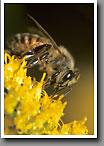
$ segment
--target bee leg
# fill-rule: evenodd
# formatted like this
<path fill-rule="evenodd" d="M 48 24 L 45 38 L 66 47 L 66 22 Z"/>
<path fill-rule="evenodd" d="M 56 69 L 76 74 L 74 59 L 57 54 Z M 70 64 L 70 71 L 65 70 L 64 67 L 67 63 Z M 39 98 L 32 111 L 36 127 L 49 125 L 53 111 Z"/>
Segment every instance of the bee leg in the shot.
<path fill-rule="evenodd" d="M 62 90 L 64 88 L 61 89 L 55 88 L 53 94 L 52 93 L 51 98 L 53 98 L 55 94 Z M 69 87 L 67 92 L 63 93 L 64 94 L 64 98 L 72 89 Z"/>
<path fill-rule="evenodd" d="M 52 99 L 55 95 L 57 93 L 57 89 L 53 91 L 53 93 L 50 98 Z"/>
<path fill-rule="evenodd" d="M 48 86 L 54 84 L 56 81 L 56 76 L 61 72 L 57 72 L 53 74 L 50 78 L 48 77 L 46 78 L 46 82 L 44 84 L 46 85 L 43 87 L 48 88 Z"/>
<path fill-rule="evenodd" d="M 46 79 L 45 83 L 44 83 L 42 88 L 45 89 L 49 87 L 51 80 L 49 77 L 48 79 Z"/>

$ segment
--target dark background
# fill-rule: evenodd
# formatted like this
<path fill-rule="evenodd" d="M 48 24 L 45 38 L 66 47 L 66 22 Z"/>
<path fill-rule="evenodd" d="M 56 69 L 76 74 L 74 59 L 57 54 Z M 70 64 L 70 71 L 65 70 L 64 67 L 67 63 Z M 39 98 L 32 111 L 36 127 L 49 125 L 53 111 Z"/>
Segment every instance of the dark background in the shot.
<path fill-rule="evenodd" d="M 70 122 L 74 120 L 79 120 L 83 119 L 84 116 L 87 116 L 88 120 L 86 124 L 88 126 L 89 134 L 93 134 L 94 130 L 93 125 L 94 119 L 94 108 L 93 77 L 93 53 L 94 48 L 93 41 L 93 37 L 94 33 L 93 32 L 94 27 L 93 20 L 94 22 L 93 11 L 94 11 L 93 4 L 5 4 L 5 40 L 14 34 L 21 32 L 27 32 L 28 30 L 28 26 L 34 25 L 33 24 L 29 17 L 28 19 L 27 13 L 28 13 L 36 19 L 47 31 L 54 39 L 58 45 L 64 45 L 72 54 L 75 59 L 76 63 L 76 67 L 80 69 L 80 73 L 81 75 L 80 79 L 77 84 L 76 84 L 72 86 L 72 90 L 63 100 L 68 102 L 67 106 L 64 111 L 65 115 L 64 115 L 63 119 L 65 123 Z M 35 73 L 35 75 L 38 79 L 38 73 Z M 31 73 L 33 75 L 35 71 Z"/>

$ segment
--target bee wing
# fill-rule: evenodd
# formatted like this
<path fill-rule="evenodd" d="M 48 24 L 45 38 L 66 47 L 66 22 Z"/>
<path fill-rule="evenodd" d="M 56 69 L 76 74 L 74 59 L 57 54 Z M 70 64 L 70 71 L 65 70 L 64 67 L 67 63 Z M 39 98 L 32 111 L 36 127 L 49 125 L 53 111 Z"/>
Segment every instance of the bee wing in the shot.
<path fill-rule="evenodd" d="M 42 37 L 46 37 L 42 31 L 37 28 L 33 26 L 29 26 L 28 28 L 27 26 L 27 31 L 32 34 L 37 34 Z"/>

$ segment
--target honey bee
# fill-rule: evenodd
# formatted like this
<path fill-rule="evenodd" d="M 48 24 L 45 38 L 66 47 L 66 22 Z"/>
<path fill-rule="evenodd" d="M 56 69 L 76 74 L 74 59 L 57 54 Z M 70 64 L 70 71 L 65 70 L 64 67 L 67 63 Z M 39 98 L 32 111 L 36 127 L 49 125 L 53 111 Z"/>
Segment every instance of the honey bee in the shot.
<path fill-rule="evenodd" d="M 31 68 L 37 65 L 38 64 L 40 65 L 39 69 L 44 71 L 45 73 L 46 71 L 46 77 L 45 82 L 43 87 L 44 89 L 50 87 L 48 86 L 53 84 L 54 88 L 54 94 L 59 91 L 63 89 L 68 87 L 70 92 L 70 86 L 78 81 L 80 75 L 79 70 L 75 68 L 75 62 L 70 52 L 66 51 L 68 50 L 62 46 L 58 46 L 51 36 L 48 33 L 34 18 L 29 15 L 29 16 L 35 23 L 38 27 L 40 31 L 44 34 L 44 37 L 34 33 L 35 34 L 27 33 L 21 33 L 14 35 L 9 43 L 8 47 L 10 50 L 10 54 L 20 58 L 22 58 L 25 56 L 26 56 L 27 66 L 27 68 Z"/>

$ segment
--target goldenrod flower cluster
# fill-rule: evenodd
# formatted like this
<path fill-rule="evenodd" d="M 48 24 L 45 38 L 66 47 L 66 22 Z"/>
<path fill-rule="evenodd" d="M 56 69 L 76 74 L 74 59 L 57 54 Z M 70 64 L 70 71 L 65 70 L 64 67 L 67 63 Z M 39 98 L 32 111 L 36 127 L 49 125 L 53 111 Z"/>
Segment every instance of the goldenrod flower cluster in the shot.
<path fill-rule="evenodd" d="M 84 135 L 88 134 L 88 130 L 86 126 L 84 125 L 86 121 L 86 117 L 81 121 L 74 121 L 70 123 L 66 124 L 65 125 L 61 119 L 61 118 L 64 114 L 63 111 L 67 103 L 67 102 L 62 103 L 61 99 L 62 99 L 64 95 L 59 96 L 58 100 L 57 98 L 56 100 L 56 94 L 52 99 L 42 88 L 44 81 L 45 76 L 46 74 L 44 73 L 42 78 L 40 82 L 37 82 L 35 78 L 32 81 L 31 77 L 26 75 L 27 71 L 26 66 L 25 56 L 23 59 L 18 59 L 13 56 L 11 57 L 9 54 L 5 53 L 4 76 L 4 84 L 5 96 L 4 100 L 5 110 L 5 134 L 15 134 L 36 135 Z"/>

